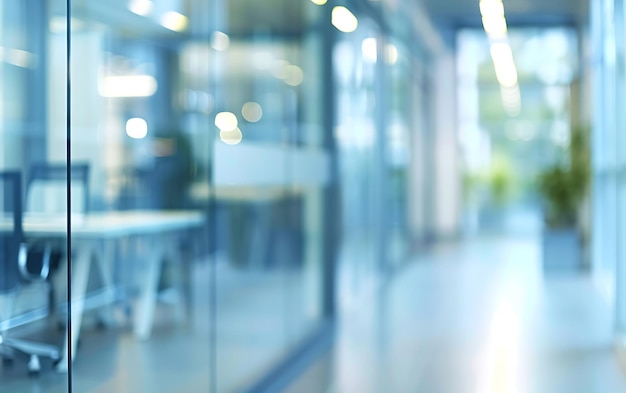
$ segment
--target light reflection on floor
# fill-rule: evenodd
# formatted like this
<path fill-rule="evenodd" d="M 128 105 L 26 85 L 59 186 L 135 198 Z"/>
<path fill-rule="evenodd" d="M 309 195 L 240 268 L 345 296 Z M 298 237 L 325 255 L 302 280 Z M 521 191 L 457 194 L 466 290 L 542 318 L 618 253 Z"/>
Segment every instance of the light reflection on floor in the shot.
<path fill-rule="evenodd" d="M 520 383 L 518 363 L 520 354 L 519 343 L 519 325 L 520 321 L 515 306 L 504 299 L 499 305 L 496 310 L 489 330 L 487 356 L 485 362 L 485 368 L 484 375 L 478 375 L 478 388 L 476 393 L 499 393 L 503 392 L 514 393 L 518 393 Z"/>
<path fill-rule="evenodd" d="M 418 258 L 387 286 L 374 295 L 362 298 L 341 316 L 334 350 L 315 364 L 287 390 L 291 393 L 325 392 L 330 393 L 372 392 L 483 393 L 609 393 L 626 392 L 626 374 L 617 363 L 613 342 L 613 307 L 588 273 L 572 272 L 545 273 L 541 266 L 538 237 L 527 233 L 509 237 L 480 237 L 461 243 L 443 245 Z"/>

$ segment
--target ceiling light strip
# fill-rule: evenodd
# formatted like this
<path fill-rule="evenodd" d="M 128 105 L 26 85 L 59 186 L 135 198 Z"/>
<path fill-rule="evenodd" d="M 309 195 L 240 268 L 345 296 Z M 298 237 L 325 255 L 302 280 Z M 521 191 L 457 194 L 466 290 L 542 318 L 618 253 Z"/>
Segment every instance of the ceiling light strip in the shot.
<path fill-rule="evenodd" d="M 490 41 L 490 52 L 494 66 L 497 80 L 501 87 L 502 97 L 504 108 L 507 113 L 512 116 L 516 116 L 520 113 L 521 105 L 521 100 L 517 70 L 514 62 L 511 48 L 508 42 L 508 29 L 502 0 L 480 0 L 479 5 L 482 18 L 483 27 Z"/>

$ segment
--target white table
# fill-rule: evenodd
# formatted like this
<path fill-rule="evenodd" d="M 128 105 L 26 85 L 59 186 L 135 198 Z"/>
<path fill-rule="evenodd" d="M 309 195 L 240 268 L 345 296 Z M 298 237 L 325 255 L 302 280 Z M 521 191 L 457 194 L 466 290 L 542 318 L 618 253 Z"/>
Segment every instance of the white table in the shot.
<path fill-rule="evenodd" d="M 72 294 L 71 321 L 72 333 L 70 338 L 72 353 L 68 353 L 69 342 L 67 336 L 62 358 L 57 367 L 57 371 L 67 371 L 67 355 L 74 359 L 81 326 L 86 297 L 87 283 L 90 273 L 93 255 L 100 251 L 95 260 L 106 288 L 110 289 L 110 301 L 113 301 L 114 288 L 110 247 L 101 248 L 103 242 L 110 244 L 120 239 L 131 237 L 139 237 L 147 239 L 149 253 L 142 262 L 147 264 L 141 282 L 139 306 L 135 316 L 133 328 L 137 338 L 146 340 L 150 336 L 153 322 L 161 265 L 166 256 L 176 260 L 176 234 L 202 225 L 204 221 L 202 213 L 198 211 L 114 211 L 91 213 L 85 215 L 72 217 L 71 232 L 71 244 L 73 253 L 71 284 Z M 37 215 L 28 215 L 24 216 L 23 225 L 26 238 L 54 238 L 65 239 L 67 235 L 67 221 L 65 216 Z"/>

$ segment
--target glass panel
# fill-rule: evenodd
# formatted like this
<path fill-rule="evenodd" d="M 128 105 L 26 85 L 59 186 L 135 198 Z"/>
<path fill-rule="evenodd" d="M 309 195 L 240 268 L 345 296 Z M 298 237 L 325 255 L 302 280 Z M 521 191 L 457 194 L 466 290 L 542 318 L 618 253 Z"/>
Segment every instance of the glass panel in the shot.
<path fill-rule="evenodd" d="M 322 189 L 327 181 L 329 160 L 322 146 L 324 135 L 322 124 L 321 91 L 320 34 L 313 28 L 322 9 L 312 3 L 275 0 L 271 4 L 245 0 L 222 3 L 228 22 L 214 38 L 219 41 L 229 36 L 228 47 L 212 46 L 216 61 L 211 83 L 215 91 L 215 114 L 212 194 L 215 198 L 215 231 L 217 282 L 217 354 L 217 391 L 235 391 L 242 389 L 262 376 L 319 325 L 322 319 L 321 286 Z M 228 119 L 238 119 L 238 128 L 233 132 Z"/>
<path fill-rule="evenodd" d="M 623 240 L 624 238 L 623 229 L 626 225 L 626 212 L 623 203 L 626 198 L 626 180 L 623 169 L 626 162 L 624 158 L 622 147 L 626 141 L 623 131 L 626 120 L 622 107 L 625 97 L 623 88 L 626 84 L 626 69 L 625 65 L 626 49 L 625 28 L 624 23 L 626 15 L 626 8 L 623 1 L 619 0 L 614 3 L 615 21 L 614 31 L 615 37 L 615 54 L 616 58 L 614 80 L 615 84 L 613 89 L 614 97 L 614 132 L 613 136 L 615 157 L 611 171 L 614 176 L 616 187 L 615 215 L 616 219 L 615 235 L 616 265 L 616 304 L 617 308 L 616 317 L 617 330 L 623 335 L 626 330 L 626 265 L 624 258 L 626 251 Z"/>
<path fill-rule="evenodd" d="M 377 66 L 380 34 L 374 23 L 366 18 L 360 17 L 357 30 L 350 34 L 342 34 L 338 37 L 333 54 L 334 69 L 337 86 L 337 121 L 335 135 L 339 156 L 339 166 L 342 195 L 342 245 L 338 278 L 340 302 L 348 304 L 358 296 L 371 290 L 374 286 L 378 277 L 380 258 L 377 232 L 379 225 L 380 194 L 375 175 L 383 164 L 376 148 L 379 137 L 377 130 L 377 114 L 381 109 L 377 100 Z"/>
<path fill-rule="evenodd" d="M 598 49 L 595 53 L 597 58 L 594 62 L 594 101 L 592 144 L 593 190 L 593 209 L 592 254 L 594 277 L 610 300 L 615 294 L 618 283 L 616 272 L 618 257 L 618 226 L 621 225 L 620 215 L 615 214 L 620 206 L 615 194 L 619 189 L 617 183 L 618 179 L 615 156 L 619 153 L 620 144 L 617 140 L 616 127 L 618 123 L 617 113 L 621 113 L 616 98 L 616 84 L 618 79 L 616 63 L 617 42 L 616 31 L 616 20 L 622 19 L 616 16 L 614 1 L 592 2 L 593 20 L 593 40 Z"/>
<path fill-rule="evenodd" d="M 32 307 L 56 313 L 32 326 L 10 332 L 57 345 L 58 371 L 39 381 L 24 380 L 25 367 L 3 370 L 0 382 L 12 391 L 66 391 L 71 376 L 73 391 L 229 391 L 247 388 L 312 334 L 324 323 L 322 264 L 323 260 L 324 196 L 330 175 L 324 102 L 332 81 L 323 72 L 323 30 L 330 28 L 330 19 L 322 21 L 323 9 L 312 3 L 280 0 L 260 5 L 252 1 L 146 0 L 72 1 L 69 14 L 65 2 L 28 0 L 14 4 L 0 2 L 1 32 L 0 171 L 19 169 L 23 174 L 25 237 L 33 240 L 38 258 L 51 250 L 51 276 L 26 297 L 44 295 L 41 303 Z M 68 32 L 71 46 L 70 97 L 67 93 Z M 47 229 L 41 233 L 31 230 L 33 218 Z M 54 361 L 42 358 L 42 369 L 52 369 Z M 3 236 L 2 252 L 15 253 L 6 246 Z M 67 163 L 68 141 L 72 160 Z M 13 227 L 6 239 L 19 232 Z M 68 232 L 72 249 L 66 250 Z M 366 206 L 376 203 L 369 197 Z"/>
<path fill-rule="evenodd" d="M 38 184 L 35 168 L 53 156 L 53 129 L 59 123 L 58 135 L 65 140 L 67 115 L 65 108 L 67 42 L 63 33 L 58 33 L 58 28 L 64 26 L 66 19 L 65 1 L 48 1 L 27 0 L 18 2 L 0 1 L 0 155 L 0 173 L 14 172 L 19 175 L 18 183 L 11 184 L 5 175 L 0 175 L 2 190 L 0 194 L 1 216 L 0 264 L 2 287 L 0 291 L 0 350 L 3 360 L 0 376 L 0 390 L 13 392 L 30 391 L 65 391 L 68 387 L 68 373 L 53 371 L 59 361 L 58 368 L 67 368 L 67 359 L 63 350 L 66 333 L 67 312 L 65 291 L 67 287 L 66 262 L 67 225 L 66 164 L 64 143 L 58 153 L 58 163 L 63 175 L 55 181 L 55 186 L 47 189 Z M 28 373 L 40 373 L 47 375 L 46 379 L 27 379 Z M 11 218 L 18 211 L 21 225 L 13 226 Z M 53 116 L 48 103 L 53 100 L 59 104 Z M 23 339 L 35 344 L 28 347 L 14 339 Z M 49 77 L 54 72 L 57 78 Z"/>
<path fill-rule="evenodd" d="M 207 197 L 194 198 L 195 184 L 208 184 L 214 100 L 206 75 L 214 59 L 205 46 L 209 39 L 210 3 L 190 1 L 72 1 L 71 62 L 71 89 L 72 167 L 85 164 L 89 173 L 82 185 L 88 198 L 87 210 L 78 213 L 71 228 L 73 254 L 72 297 L 78 300 L 72 310 L 74 341 L 80 344 L 74 358 L 74 390 L 124 392 L 208 391 L 211 381 L 212 266 L 209 251 Z M 54 132 L 51 160 L 58 160 L 64 141 Z M 73 179 L 73 187 L 79 189 L 79 179 Z M 59 103 L 50 101 L 52 109 Z"/>
<path fill-rule="evenodd" d="M 325 151 L 321 93 L 320 36 L 313 28 L 321 11 L 315 4 L 277 1 L 271 5 L 245 1 L 178 1 L 118 0 L 107 2 L 91 0 L 72 2 L 71 41 L 71 128 L 72 280 L 73 382 L 75 391 L 230 391 L 247 387 L 318 328 L 322 320 L 322 258 L 323 190 L 328 180 L 329 159 Z M 61 163 L 65 158 L 65 100 L 48 95 L 49 124 L 46 164 Z M 62 9 L 53 12 L 51 50 L 59 53 L 65 38 Z M 64 91 L 62 61 L 50 66 L 50 91 Z M 54 167 L 45 167 L 46 180 L 58 180 Z M 55 204 L 46 200 L 42 209 Z"/>
<path fill-rule="evenodd" d="M 392 41 L 385 44 L 385 63 L 388 67 L 389 89 L 386 132 L 386 161 L 388 200 L 385 208 L 388 219 L 388 235 L 387 260 L 390 265 L 397 265 L 405 261 L 409 251 L 409 182 L 409 170 L 413 153 L 417 155 L 412 159 L 419 160 L 424 156 L 418 151 L 412 151 L 412 143 L 417 133 L 423 131 L 420 126 L 417 131 L 414 127 L 419 124 L 413 120 L 413 113 L 416 106 L 412 95 L 415 93 L 411 57 L 405 47 L 400 42 Z M 423 202 L 423 196 L 418 194 L 415 198 L 417 203 Z M 420 165 L 416 165 L 415 169 L 420 170 Z M 421 112 L 416 116 L 422 116 Z"/>

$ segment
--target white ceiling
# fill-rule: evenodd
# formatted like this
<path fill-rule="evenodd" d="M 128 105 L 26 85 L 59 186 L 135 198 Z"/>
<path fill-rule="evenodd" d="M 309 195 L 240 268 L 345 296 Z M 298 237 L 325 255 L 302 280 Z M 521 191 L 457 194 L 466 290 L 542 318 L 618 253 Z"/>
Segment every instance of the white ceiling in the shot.
<path fill-rule="evenodd" d="M 266 32 L 288 34 L 297 34 L 308 25 L 305 16 L 317 7 L 308 1 L 298 0 L 226 0 L 227 10 L 223 15 L 214 15 L 206 0 L 184 0 L 194 12 L 190 16 L 194 26 L 206 26 L 209 20 L 213 23 L 223 24 L 229 33 L 241 35 Z M 75 0 L 72 7 L 73 16 L 90 21 L 99 22 L 117 29 L 120 34 L 130 36 L 176 37 L 176 35 L 159 25 L 158 21 L 132 14 L 127 8 L 128 0 Z M 503 0 L 507 19 L 509 26 L 545 24 L 555 25 L 587 23 L 588 15 L 588 0 Z M 479 11 L 479 0 L 384 0 L 394 4 L 412 1 L 422 2 L 435 25 L 455 27 L 481 26 L 481 19 Z M 57 10 L 59 15 L 66 14 L 63 6 Z M 62 4 L 56 0 L 53 4 Z M 205 22 L 199 25 L 200 19 Z"/>
<path fill-rule="evenodd" d="M 563 24 L 586 24 L 588 17 L 588 6 L 589 0 L 503 0 L 507 21 L 510 26 L 534 24 L 546 25 Z M 436 22 L 454 26 L 480 26 L 481 20 L 479 9 L 479 0 L 422 0 L 427 10 Z"/>

